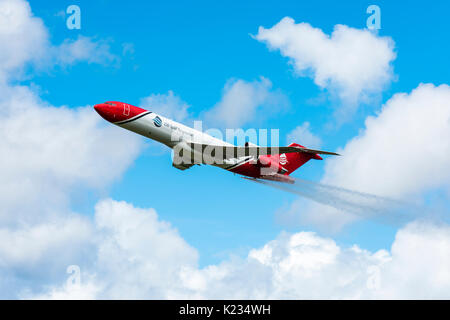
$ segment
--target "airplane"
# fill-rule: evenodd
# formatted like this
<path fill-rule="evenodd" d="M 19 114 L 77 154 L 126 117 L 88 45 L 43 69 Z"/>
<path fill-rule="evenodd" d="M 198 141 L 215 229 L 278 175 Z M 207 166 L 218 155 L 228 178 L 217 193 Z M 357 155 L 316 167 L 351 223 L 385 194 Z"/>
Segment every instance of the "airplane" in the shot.
<path fill-rule="evenodd" d="M 113 124 L 164 144 L 173 150 L 173 166 L 178 169 L 185 170 L 197 164 L 210 164 L 240 175 L 244 178 L 257 180 L 261 179 L 293 184 L 295 180 L 289 175 L 311 159 L 323 160 L 320 154 L 329 155 L 340 155 L 332 152 L 310 149 L 296 143 L 293 143 L 286 147 L 263 147 L 247 142 L 242 147 L 234 145 L 150 111 L 126 103 L 115 101 L 109 101 L 94 105 L 94 109 L 102 117 Z"/>

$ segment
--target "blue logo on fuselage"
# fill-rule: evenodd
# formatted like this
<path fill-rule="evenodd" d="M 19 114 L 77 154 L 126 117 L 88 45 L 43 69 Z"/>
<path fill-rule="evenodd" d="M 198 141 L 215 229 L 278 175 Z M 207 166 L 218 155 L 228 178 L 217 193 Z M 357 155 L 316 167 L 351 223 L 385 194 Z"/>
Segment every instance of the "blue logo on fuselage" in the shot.
<path fill-rule="evenodd" d="M 160 117 L 158 116 L 156 116 L 153 120 L 156 127 L 161 127 L 162 123 L 162 121 Z"/>

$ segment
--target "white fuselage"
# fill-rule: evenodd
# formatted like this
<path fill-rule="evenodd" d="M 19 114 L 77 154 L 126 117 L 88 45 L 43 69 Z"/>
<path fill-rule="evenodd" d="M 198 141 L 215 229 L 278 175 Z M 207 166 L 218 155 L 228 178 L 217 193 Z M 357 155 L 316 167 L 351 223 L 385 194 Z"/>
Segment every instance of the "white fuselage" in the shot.
<path fill-rule="evenodd" d="M 116 125 L 134 132 L 164 144 L 172 149 L 180 143 L 193 143 L 220 146 L 233 146 L 233 145 L 222 140 L 167 118 L 153 112 L 146 112 L 126 121 L 115 123 Z M 223 168 L 228 168 L 239 163 L 245 162 L 249 160 L 248 157 L 240 157 L 234 158 L 224 159 L 222 163 L 214 163 L 213 165 Z"/>

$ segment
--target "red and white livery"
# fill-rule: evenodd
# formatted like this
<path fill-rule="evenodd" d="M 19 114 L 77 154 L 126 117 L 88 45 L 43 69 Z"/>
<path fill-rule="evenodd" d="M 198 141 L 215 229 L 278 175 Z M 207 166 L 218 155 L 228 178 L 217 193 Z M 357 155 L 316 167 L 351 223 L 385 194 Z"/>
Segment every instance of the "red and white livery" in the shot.
<path fill-rule="evenodd" d="M 95 110 L 106 120 L 116 125 L 162 143 L 174 150 L 173 165 L 176 169 L 185 170 L 196 164 L 210 164 L 243 176 L 255 179 L 263 179 L 291 183 L 295 182 L 289 175 L 301 166 L 311 159 L 322 160 L 319 154 L 338 155 L 338 153 L 309 149 L 298 144 L 293 143 L 286 147 L 263 147 L 247 143 L 243 146 L 236 146 L 221 140 L 150 111 L 125 103 L 114 101 L 110 101 L 94 106 Z"/>

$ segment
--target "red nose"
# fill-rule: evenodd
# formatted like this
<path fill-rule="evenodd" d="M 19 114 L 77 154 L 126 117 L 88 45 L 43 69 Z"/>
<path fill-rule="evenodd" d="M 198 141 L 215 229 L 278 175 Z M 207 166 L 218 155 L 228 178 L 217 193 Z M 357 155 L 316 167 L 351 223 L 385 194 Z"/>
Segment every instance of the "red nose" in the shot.
<path fill-rule="evenodd" d="M 94 106 L 94 108 L 98 114 L 108 121 L 113 122 L 117 121 L 116 118 L 116 114 L 117 110 L 114 109 L 117 109 L 113 106 L 106 104 L 102 103 L 104 104 L 98 104 Z"/>
<path fill-rule="evenodd" d="M 99 104 L 95 105 L 94 108 L 98 114 L 108 121 L 118 124 L 131 119 L 137 118 L 140 114 L 146 113 L 144 114 L 149 114 L 150 112 L 144 109 L 120 102 L 106 102 Z"/>

